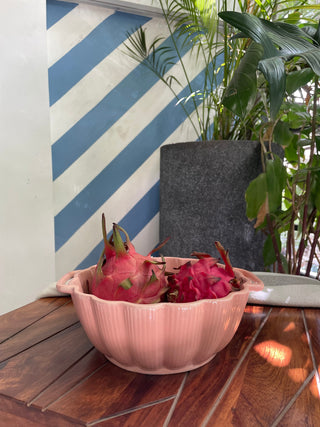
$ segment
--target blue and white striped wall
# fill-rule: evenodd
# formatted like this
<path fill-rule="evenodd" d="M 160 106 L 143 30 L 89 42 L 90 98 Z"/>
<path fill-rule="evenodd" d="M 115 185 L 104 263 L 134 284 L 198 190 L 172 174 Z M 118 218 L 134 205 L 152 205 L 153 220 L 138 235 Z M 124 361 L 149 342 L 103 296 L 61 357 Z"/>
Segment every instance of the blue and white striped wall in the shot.
<path fill-rule="evenodd" d="M 196 139 L 182 111 L 169 91 L 150 71 L 127 56 L 123 44 L 126 40 L 126 33 L 135 29 L 142 24 L 151 38 L 161 31 L 167 37 L 167 30 L 162 18 L 151 18 L 115 11 L 103 7 L 52 0 L 47 0 L 47 26 L 48 60 L 54 203 L 56 267 L 57 278 L 74 268 L 84 268 L 96 263 L 102 248 L 101 219 L 102 211 L 106 214 L 108 231 L 114 222 L 118 222 L 127 230 L 137 249 L 146 255 L 159 241 L 159 148 L 163 144 Z M 185 62 L 190 61 L 190 54 L 186 51 Z M 199 78 L 198 71 L 194 69 L 194 76 Z"/>

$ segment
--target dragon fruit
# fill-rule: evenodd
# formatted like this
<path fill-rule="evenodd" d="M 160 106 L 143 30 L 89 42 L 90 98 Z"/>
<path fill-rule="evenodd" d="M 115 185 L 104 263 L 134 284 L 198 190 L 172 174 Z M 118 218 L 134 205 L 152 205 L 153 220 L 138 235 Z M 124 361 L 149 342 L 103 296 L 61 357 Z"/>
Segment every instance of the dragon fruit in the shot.
<path fill-rule="evenodd" d="M 236 278 L 229 259 L 228 253 L 218 241 L 214 243 L 219 252 L 225 264 L 225 268 L 218 266 L 218 260 L 205 253 L 193 252 L 192 255 L 196 256 L 200 259 L 194 263 L 188 262 L 180 267 L 179 272 L 168 276 L 168 282 L 169 288 L 167 294 L 167 298 L 168 302 L 189 302 L 204 299 L 213 299 L 226 297 L 230 292 L 241 289 L 241 281 Z"/>
<path fill-rule="evenodd" d="M 113 232 L 111 238 L 107 239 L 105 220 L 105 216 L 102 214 L 102 227 L 104 243 L 104 249 L 97 265 L 91 289 L 91 293 L 96 296 L 106 300 L 119 300 L 145 304 L 159 302 L 167 290 L 167 283 L 165 275 L 165 261 L 159 262 L 152 259 L 151 254 L 158 248 L 151 252 L 146 256 L 137 253 L 126 231 L 117 224 L 113 224 Z M 121 237 L 120 230 L 125 234 L 126 240 L 125 243 Z"/>

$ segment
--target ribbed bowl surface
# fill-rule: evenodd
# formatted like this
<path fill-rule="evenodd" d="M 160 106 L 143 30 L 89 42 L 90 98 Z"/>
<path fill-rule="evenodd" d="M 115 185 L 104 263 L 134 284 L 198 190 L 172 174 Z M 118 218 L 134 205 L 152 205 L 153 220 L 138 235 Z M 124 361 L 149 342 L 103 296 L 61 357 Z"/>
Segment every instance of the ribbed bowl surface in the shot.
<path fill-rule="evenodd" d="M 154 374 L 165 374 L 182 372 L 198 368 L 209 361 L 230 342 L 238 327 L 246 305 L 249 292 L 263 289 L 263 283 L 253 274 L 244 270 L 234 268 L 236 275 L 244 279 L 243 289 L 237 292 L 232 292 L 225 298 L 184 303 L 137 304 L 120 301 L 106 301 L 88 293 L 95 269 L 95 265 L 87 269 L 68 273 L 57 284 L 57 289 L 61 292 L 70 293 L 79 319 L 91 343 L 113 363 L 125 369 L 141 373 Z M 180 265 L 188 260 L 179 258 L 166 258 L 167 268 Z"/>

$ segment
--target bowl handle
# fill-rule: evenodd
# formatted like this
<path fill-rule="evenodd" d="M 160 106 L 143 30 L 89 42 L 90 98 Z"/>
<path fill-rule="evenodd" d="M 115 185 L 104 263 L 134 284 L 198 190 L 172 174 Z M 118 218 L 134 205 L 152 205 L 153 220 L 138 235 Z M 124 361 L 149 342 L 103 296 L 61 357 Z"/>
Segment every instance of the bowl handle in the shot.
<path fill-rule="evenodd" d="M 264 288 L 264 284 L 256 275 L 251 272 L 246 270 L 239 269 L 238 268 L 248 281 L 248 287 L 250 291 L 260 291 Z"/>
<path fill-rule="evenodd" d="M 57 291 L 68 294 L 72 294 L 72 293 L 77 286 L 76 285 L 73 280 L 78 272 L 82 271 L 80 270 L 76 270 L 66 273 L 61 279 L 60 278 L 56 284 Z"/>

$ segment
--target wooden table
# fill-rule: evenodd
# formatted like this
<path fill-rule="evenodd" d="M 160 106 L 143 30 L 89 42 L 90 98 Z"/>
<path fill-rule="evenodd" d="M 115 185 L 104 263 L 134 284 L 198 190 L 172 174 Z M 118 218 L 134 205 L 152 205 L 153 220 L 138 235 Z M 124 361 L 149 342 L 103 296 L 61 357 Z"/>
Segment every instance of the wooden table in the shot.
<path fill-rule="evenodd" d="M 63 297 L 42 299 L 0 317 L 0 426 L 51 426 L 55 427 L 74 426 L 293 426 L 320 426 L 320 389 L 319 374 L 320 356 L 320 310 L 258 306 L 247 306 L 240 326 L 231 343 L 208 364 L 196 370 L 185 373 L 170 375 L 142 375 L 122 370 L 111 363 L 91 345 L 78 321 L 71 299 Z"/>

